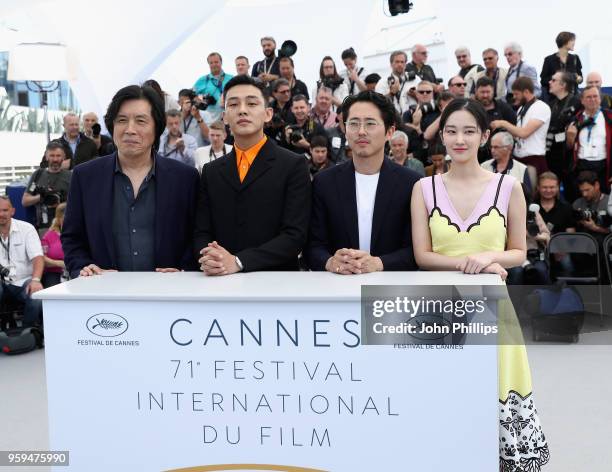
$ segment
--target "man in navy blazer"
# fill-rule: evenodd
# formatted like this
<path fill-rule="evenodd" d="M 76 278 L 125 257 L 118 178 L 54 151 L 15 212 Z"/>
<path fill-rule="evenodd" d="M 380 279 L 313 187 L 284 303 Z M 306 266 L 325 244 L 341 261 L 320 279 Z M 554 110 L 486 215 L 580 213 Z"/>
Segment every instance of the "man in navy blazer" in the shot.
<path fill-rule="evenodd" d="M 343 105 L 348 141 L 353 153 L 353 159 L 317 174 L 313 183 L 313 199 L 307 255 L 311 270 L 326 270 L 334 273 L 347 275 L 386 270 L 404 271 L 417 269 L 412 249 L 410 204 L 412 189 L 420 177 L 417 173 L 396 164 L 385 157 L 384 150 L 385 142 L 393 135 L 396 116 L 393 105 L 380 94 L 370 91 L 365 91 L 345 99 Z"/>
<path fill-rule="evenodd" d="M 109 270 L 130 271 L 144 271 L 155 270 L 165 272 L 197 268 L 191 246 L 199 175 L 196 169 L 174 160 L 162 157 L 155 152 L 165 125 L 164 104 L 152 88 L 133 85 L 123 88 L 113 97 L 104 121 L 119 151 L 111 155 L 98 158 L 74 168 L 61 238 L 65 256 L 65 263 L 71 277 L 96 275 Z"/>

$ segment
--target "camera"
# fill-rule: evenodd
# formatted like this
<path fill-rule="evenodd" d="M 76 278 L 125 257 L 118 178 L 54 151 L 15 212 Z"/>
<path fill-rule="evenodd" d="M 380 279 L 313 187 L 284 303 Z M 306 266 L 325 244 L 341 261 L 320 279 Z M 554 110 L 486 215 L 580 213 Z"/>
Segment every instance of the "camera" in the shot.
<path fill-rule="evenodd" d="M 323 86 L 332 90 L 333 91 L 341 85 L 344 81 L 344 79 L 340 78 L 328 77 L 324 77 L 323 79 L 318 82 L 318 87 L 319 89 L 322 85 Z"/>
<path fill-rule="evenodd" d="M 530 204 L 527 213 L 527 219 L 526 224 L 528 236 L 534 237 L 539 234 L 539 228 L 536 219 L 536 214 L 540 209 L 539 205 L 535 204 Z"/>
<path fill-rule="evenodd" d="M 413 70 L 408 70 L 403 73 L 404 80 L 409 82 L 415 80 L 416 76 L 416 72 Z M 390 75 L 387 79 L 388 85 L 390 86 L 395 83 L 395 79 L 396 80 L 394 75 Z"/>
<path fill-rule="evenodd" d="M 62 202 L 62 192 L 51 191 L 44 194 L 44 197 L 41 193 L 41 203 L 49 207 L 55 207 Z"/>
<path fill-rule="evenodd" d="M 93 125 L 92 126 L 92 135 L 94 138 L 98 138 L 100 136 L 101 132 L 101 128 L 100 124 L 96 123 Z"/>
<path fill-rule="evenodd" d="M 429 103 L 423 103 L 419 105 L 411 105 L 409 109 L 413 114 L 419 107 L 421 110 L 423 115 L 425 115 L 429 113 L 434 112 L 436 109 L 434 104 L 427 102 Z"/>
<path fill-rule="evenodd" d="M 587 208 L 588 209 L 580 209 L 574 210 L 574 216 L 577 221 L 583 221 L 591 219 L 596 225 L 601 226 L 606 226 L 610 225 L 611 219 L 605 210 L 597 212 Z"/>
<path fill-rule="evenodd" d="M 577 123 L 576 127 L 579 133 L 583 128 L 587 127 L 594 126 L 595 122 L 594 117 L 588 117 L 580 123 Z"/>
<path fill-rule="evenodd" d="M 6 267 L 1 264 L 0 265 L 0 279 L 3 280 L 9 277 L 10 273 L 10 272 L 9 268 Z"/>
<path fill-rule="evenodd" d="M 539 275 L 535 263 L 539 261 L 543 260 L 543 252 L 538 249 L 527 249 L 527 259 L 522 265 L 524 272 L 524 277 L 528 283 L 533 283 L 537 280 Z"/>
<path fill-rule="evenodd" d="M 210 105 L 214 105 L 218 102 L 212 95 L 206 94 L 202 95 L 201 100 L 197 99 L 197 96 L 195 92 L 193 92 L 189 95 L 190 101 L 192 106 L 195 106 L 198 110 L 205 111 Z"/>
<path fill-rule="evenodd" d="M 298 125 L 290 125 L 289 127 L 292 131 L 289 137 L 290 139 L 290 143 L 294 145 L 302 139 L 304 138 L 303 132 L 301 127 Z"/>

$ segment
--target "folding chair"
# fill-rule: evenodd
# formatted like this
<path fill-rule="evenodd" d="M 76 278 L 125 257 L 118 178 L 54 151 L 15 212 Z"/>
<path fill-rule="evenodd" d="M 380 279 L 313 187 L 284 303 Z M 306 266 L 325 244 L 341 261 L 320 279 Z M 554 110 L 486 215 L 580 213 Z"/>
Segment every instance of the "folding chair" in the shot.
<path fill-rule="evenodd" d="M 608 282 L 612 287 L 612 269 L 611 264 L 612 262 L 611 257 L 612 247 L 611 249 L 612 243 L 612 232 L 604 239 L 603 244 L 604 258 L 605 266 L 608 276 Z"/>
<path fill-rule="evenodd" d="M 563 281 L 570 285 L 593 285 L 597 286 L 597 303 L 591 303 L 597 305 L 600 316 L 600 320 L 603 326 L 603 309 L 601 285 L 601 265 L 599 245 L 596 239 L 588 233 L 575 232 L 577 233 L 560 233 L 554 234 L 551 238 L 547 248 L 547 258 L 549 261 L 549 274 L 552 282 L 559 281 Z M 585 256 L 590 256 L 594 259 L 593 263 L 585 264 L 583 260 L 579 260 L 578 257 L 572 257 L 572 262 L 577 263 L 573 273 L 560 275 L 555 273 L 554 255 L 559 253 L 574 256 L 580 255 Z M 577 269 L 586 269 L 593 269 L 586 272 L 582 273 Z"/>

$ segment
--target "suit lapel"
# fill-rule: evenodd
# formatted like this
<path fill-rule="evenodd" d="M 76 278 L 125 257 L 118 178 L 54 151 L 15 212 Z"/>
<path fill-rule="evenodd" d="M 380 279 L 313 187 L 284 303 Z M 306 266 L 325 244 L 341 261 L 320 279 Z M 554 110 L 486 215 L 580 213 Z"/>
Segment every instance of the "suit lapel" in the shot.
<path fill-rule="evenodd" d="M 116 257 L 114 247 L 112 232 L 112 225 L 113 217 L 112 212 L 114 196 L 114 181 L 115 177 L 114 172 L 117 155 L 116 151 L 106 164 L 108 169 L 100 175 L 108 175 L 107 179 L 100 179 L 100 183 L 101 187 L 98 196 L 98 204 L 100 209 L 102 230 L 108 253 L 112 263 L 112 267 L 116 267 Z"/>
<path fill-rule="evenodd" d="M 356 195 L 355 172 L 353 163 L 349 161 L 337 175 L 338 182 L 336 188 L 339 194 L 338 198 L 341 203 L 345 222 L 345 226 L 347 230 L 351 248 L 359 248 L 358 220 Z"/>
<path fill-rule="evenodd" d="M 245 189 L 272 167 L 272 162 L 275 160 L 274 149 L 275 144 L 268 138 L 260 150 L 253 162 L 246 175 L 241 188 Z"/>
<path fill-rule="evenodd" d="M 241 189 L 241 183 L 239 177 L 236 160 L 236 153 L 234 148 L 232 148 L 232 151 L 226 156 L 219 159 L 223 159 L 221 166 L 220 173 L 223 179 L 233 188 L 235 192 L 239 192 Z"/>
<path fill-rule="evenodd" d="M 383 225 L 384 219 L 387 209 L 391 203 L 394 187 L 394 178 L 397 168 L 385 157 L 382 164 L 376 192 L 373 215 L 370 253 L 374 252 Z"/>

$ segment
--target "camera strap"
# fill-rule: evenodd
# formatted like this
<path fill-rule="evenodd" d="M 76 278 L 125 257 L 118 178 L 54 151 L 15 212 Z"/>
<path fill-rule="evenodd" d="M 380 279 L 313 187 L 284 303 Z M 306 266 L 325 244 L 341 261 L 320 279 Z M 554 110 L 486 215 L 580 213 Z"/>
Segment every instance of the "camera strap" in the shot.
<path fill-rule="evenodd" d="M 352 95 L 354 94 L 354 89 L 356 82 L 350 79 L 349 80 L 350 85 L 349 94 Z M 362 66 L 357 72 L 357 77 L 359 77 L 362 73 L 364 69 Z"/>
<path fill-rule="evenodd" d="M 508 83 L 511 75 L 516 71 L 516 74 L 515 81 L 520 75 L 521 70 L 523 62 L 521 59 L 516 69 L 513 69 L 509 70 L 505 80 L 506 88 L 508 92 Z"/>
<path fill-rule="evenodd" d="M 0 236 L 0 244 L 6 252 L 8 262 L 9 266 L 11 262 L 10 259 L 10 227 L 9 229 L 9 234 L 5 243 L 4 239 Z"/>
<path fill-rule="evenodd" d="M 529 109 L 536 101 L 536 97 L 534 97 L 534 98 L 521 107 L 520 111 L 517 115 L 517 122 L 521 121 L 520 122 L 522 127 L 523 121 Z"/>
<path fill-rule="evenodd" d="M 213 150 L 212 145 L 212 143 L 209 152 L 209 158 L 210 160 L 214 160 L 218 158 L 217 157 Z M 226 155 L 226 151 L 225 144 L 224 142 L 223 149 L 223 153 L 221 157 L 227 156 Z"/>

